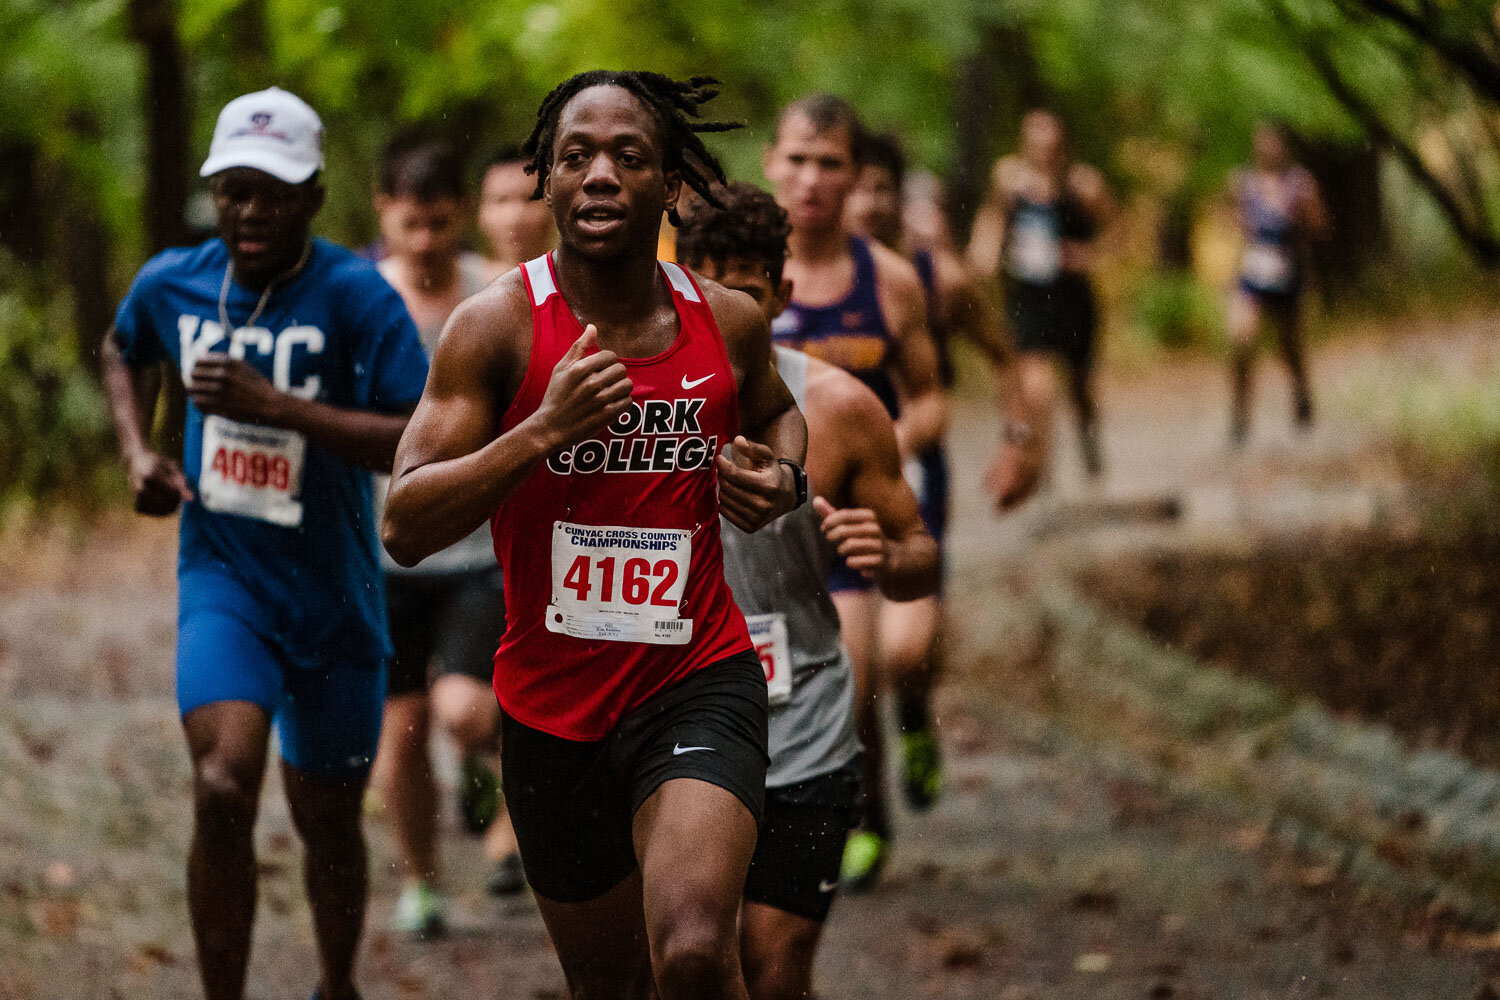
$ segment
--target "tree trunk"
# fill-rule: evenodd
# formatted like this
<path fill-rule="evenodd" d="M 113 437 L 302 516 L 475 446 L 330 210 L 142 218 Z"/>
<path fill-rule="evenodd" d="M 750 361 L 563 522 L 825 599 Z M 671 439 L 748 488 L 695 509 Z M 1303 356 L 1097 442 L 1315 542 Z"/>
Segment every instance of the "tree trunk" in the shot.
<path fill-rule="evenodd" d="M 1012 126 L 1029 108 L 1045 104 L 1049 96 L 1037 70 L 1025 33 L 1015 25 L 994 23 L 981 27 L 981 44 L 961 65 L 957 82 L 955 156 L 949 193 L 949 214 L 956 238 L 962 243 L 986 192 L 990 169 L 1000 150 L 1002 127 Z"/>
<path fill-rule="evenodd" d="M 0 221 L 0 243 L 21 262 L 34 262 L 44 259 L 47 234 L 47 215 L 39 183 L 39 151 L 30 143 L 14 139 L 2 139 L 0 143 Z"/>
<path fill-rule="evenodd" d="M 1355 288 L 1366 267 L 1385 251 L 1387 239 L 1380 182 L 1381 151 L 1374 144 L 1342 145 L 1296 143 L 1298 157 L 1315 177 L 1331 217 L 1332 239 L 1313 247 L 1314 268 L 1321 277 L 1325 296 L 1335 297 L 1340 293 Z"/>
<path fill-rule="evenodd" d="M 35 188 L 39 204 L 45 205 L 48 215 L 45 237 L 45 252 L 32 259 L 45 262 L 41 276 L 65 288 L 73 303 L 78 357 L 89 372 L 99 374 L 99 346 L 113 318 L 113 296 L 109 285 L 111 240 L 93 205 L 59 161 L 43 158 L 36 163 Z M 96 123 L 81 115 L 73 115 L 66 125 L 85 141 L 98 137 Z"/>
<path fill-rule="evenodd" d="M 186 210 L 189 191 L 190 162 L 188 101 L 183 58 L 176 31 L 176 10 L 173 0 L 131 0 L 129 8 L 131 34 L 142 45 L 145 63 L 146 168 L 145 231 L 152 252 L 186 241 Z"/>

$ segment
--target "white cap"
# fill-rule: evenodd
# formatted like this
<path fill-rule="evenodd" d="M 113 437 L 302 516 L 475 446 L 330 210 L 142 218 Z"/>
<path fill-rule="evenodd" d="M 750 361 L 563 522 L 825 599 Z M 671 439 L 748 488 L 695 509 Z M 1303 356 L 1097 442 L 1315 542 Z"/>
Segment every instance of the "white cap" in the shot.
<path fill-rule="evenodd" d="M 288 91 L 274 87 L 236 98 L 225 106 L 218 118 L 208 156 L 200 170 L 200 176 L 207 177 L 232 167 L 248 167 L 263 171 L 289 184 L 301 184 L 323 167 L 321 119 L 310 106 Z"/>

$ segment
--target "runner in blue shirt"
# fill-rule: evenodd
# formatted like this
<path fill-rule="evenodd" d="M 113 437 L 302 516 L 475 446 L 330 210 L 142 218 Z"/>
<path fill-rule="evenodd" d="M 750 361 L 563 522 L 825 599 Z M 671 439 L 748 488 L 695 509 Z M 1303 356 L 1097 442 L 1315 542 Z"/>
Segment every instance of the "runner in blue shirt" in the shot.
<path fill-rule="evenodd" d="M 414 326 L 400 298 L 372 267 L 340 247 L 308 237 L 311 221 L 323 203 L 321 123 L 310 106 L 274 87 L 233 100 L 221 112 L 202 175 L 209 178 L 221 236 L 197 247 L 167 250 L 143 267 L 118 311 L 104 350 L 105 382 L 138 512 L 165 517 L 181 507 L 177 695 L 193 766 L 194 832 L 188 862 L 188 900 L 206 996 L 236 1000 L 243 995 L 256 893 L 253 831 L 271 726 L 276 725 L 291 816 L 306 847 L 305 875 L 322 967 L 317 997 L 357 997 L 351 980 L 366 900 L 366 862 L 360 819 L 362 794 L 377 742 L 390 646 L 372 511 L 370 469 L 389 470 L 397 442 L 425 381 L 426 361 Z M 154 406 L 154 374 L 168 361 L 182 376 L 189 396 L 182 463 L 152 451 L 145 436 Z"/>

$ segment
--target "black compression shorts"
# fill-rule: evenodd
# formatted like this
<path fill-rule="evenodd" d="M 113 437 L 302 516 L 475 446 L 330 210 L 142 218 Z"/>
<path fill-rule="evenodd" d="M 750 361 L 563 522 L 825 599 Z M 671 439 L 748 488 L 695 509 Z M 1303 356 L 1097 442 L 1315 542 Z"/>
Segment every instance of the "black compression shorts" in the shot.
<path fill-rule="evenodd" d="M 458 673 L 489 685 L 492 677 L 494 655 L 505 628 L 505 606 L 500 570 L 484 569 L 473 572 L 456 574 L 388 574 L 386 581 L 390 631 L 394 652 L 388 675 L 387 697 L 424 692 L 435 677 Z"/>
<path fill-rule="evenodd" d="M 770 906 L 819 923 L 825 921 L 836 893 L 844 844 L 848 833 L 858 824 L 860 816 L 860 763 L 858 758 L 834 771 L 785 787 L 768 789 L 759 839 L 748 873 L 744 893 L 746 901 Z"/>
<path fill-rule="evenodd" d="M 1009 278 L 1006 283 L 1006 309 L 1013 329 L 1016 349 L 1021 352 L 1044 352 L 1056 355 L 1075 368 L 1086 371 L 1092 367 L 1096 346 L 1098 318 L 1096 300 L 1091 281 L 1086 275 L 1063 273 L 1052 283 L 1041 286 Z"/>
<path fill-rule="evenodd" d="M 683 679 L 626 715 L 605 740 L 585 742 L 566 740 L 523 725 L 502 711 L 502 780 L 527 879 L 537 895 L 560 903 L 583 902 L 597 897 L 620 883 L 636 866 L 631 824 L 636 811 L 666 780 L 691 777 L 722 787 L 740 799 L 759 823 L 764 806 L 768 732 L 767 692 L 763 669 L 755 653 L 746 652 L 723 659 Z"/>

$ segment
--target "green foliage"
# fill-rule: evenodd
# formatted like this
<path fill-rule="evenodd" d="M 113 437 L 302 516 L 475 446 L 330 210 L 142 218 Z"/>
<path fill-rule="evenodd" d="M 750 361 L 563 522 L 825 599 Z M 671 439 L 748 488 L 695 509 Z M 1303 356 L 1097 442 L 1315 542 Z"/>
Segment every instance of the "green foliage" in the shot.
<path fill-rule="evenodd" d="M 109 494 L 118 477 L 114 472 L 115 445 L 99 385 L 78 364 L 71 312 L 64 297 L 44 297 L 42 290 L 21 278 L 14 260 L 0 255 L 0 424 L 6 431 L 0 438 L 0 512 L 31 500 L 65 499 L 76 506 Z"/>
<path fill-rule="evenodd" d="M 695 4 L 672 0 L 176 0 L 191 105 L 191 165 L 202 161 L 219 107 L 235 95 L 277 83 L 316 106 L 326 124 L 329 198 L 318 228 L 331 237 L 357 246 L 374 236 L 369 185 L 378 151 L 395 130 L 418 123 L 445 130 L 479 163 L 491 148 L 526 136 L 541 96 L 570 73 L 601 66 L 654 69 L 675 75 L 713 74 L 726 82 L 714 114 L 745 120 L 748 128 L 710 140 L 734 176 L 758 181 L 760 156 L 781 105 L 812 90 L 830 90 L 854 100 L 874 127 L 898 131 L 917 162 L 943 174 L 981 175 L 984 164 L 959 164 L 958 132 L 977 137 L 967 154 L 984 159 L 1011 149 L 1017 116 L 1033 100 L 1051 104 L 1067 117 L 1079 154 L 1103 167 L 1123 193 L 1162 199 L 1217 191 L 1231 167 L 1247 159 L 1251 123 L 1263 116 L 1286 121 L 1310 141 L 1350 142 L 1362 134 L 1306 58 L 1305 43 L 1276 12 L 1324 40 L 1352 82 L 1403 129 L 1429 123 L 1438 97 L 1420 48 L 1386 24 L 1350 17 L 1345 0 L 888 0 Z M 142 53 L 130 34 L 131 0 L 8 0 L 0 5 L 0 140 L 36 149 L 50 179 L 107 223 L 118 292 L 145 257 L 141 210 L 145 137 Z M 97 405 L 76 365 L 65 318 L 35 290 L 56 285 L 57 262 L 28 260 L 0 275 L 5 406 L 33 422 L 1 448 L 4 490 L 53 489 L 78 479 L 84 456 L 96 454 Z M 1218 326 L 1217 305 L 1186 278 L 1170 276 L 1141 280 L 1133 304 L 1139 321 L 1161 344 L 1211 344 Z M 1493 11 L 1478 0 L 1458 0 L 1441 6 L 1455 31 L 1470 19 L 1476 35 Z M 981 107 L 966 86 L 984 79 L 998 103 Z"/>
<path fill-rule="evenodd" d="M 1134 320 L 1157 345 L 1167 348 L 1212 348 L 1222 343 L 1223 320 L 1220 307 L 1213 296 L 1188 272 L 1174 271 L 1155 273 L 1147 276 L 1136 289 L 1133 305 Z"/>

